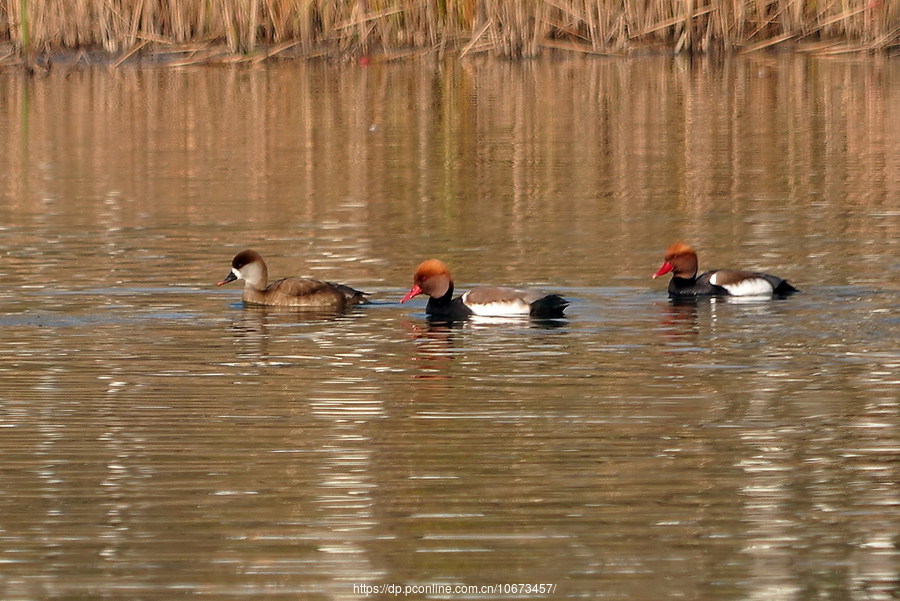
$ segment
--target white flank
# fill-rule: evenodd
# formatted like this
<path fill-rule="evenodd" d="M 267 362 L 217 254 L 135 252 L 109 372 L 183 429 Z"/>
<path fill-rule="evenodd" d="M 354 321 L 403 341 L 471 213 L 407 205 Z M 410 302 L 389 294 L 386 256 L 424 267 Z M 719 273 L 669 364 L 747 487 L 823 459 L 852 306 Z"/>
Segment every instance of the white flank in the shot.
<path fill-rule="evenodd" d="M 496 317 L 523 316 L 529 316 L 531 308 L 529 304 L 520 298 L 511 299 L 507 301 L 477 304 L 468 302 L 469 291 L 468 291 L 461 296 L 463 301 L 476 316 Z"/>
<path fill-rule="evenodd" d="M 473 315 L 469 317 L 469 323 L 483 325 L 488 324 L 492 326 L 499 324 L 521 324 L 523 319 L 530 317 L 526 315 L 500 316 L 491 316 Z"/>
<path fill-rule="evenodd" d="M 763 296 L 772 295 L 774 291 L 772 284 L 763 278 L 750 278 L 734 283 L 722 285 L 717 283 L 717 279 L 718 273 L 714 273 L 709 279 L 712 284 L 721 286 L 727 290 L 732 296 Z"/>

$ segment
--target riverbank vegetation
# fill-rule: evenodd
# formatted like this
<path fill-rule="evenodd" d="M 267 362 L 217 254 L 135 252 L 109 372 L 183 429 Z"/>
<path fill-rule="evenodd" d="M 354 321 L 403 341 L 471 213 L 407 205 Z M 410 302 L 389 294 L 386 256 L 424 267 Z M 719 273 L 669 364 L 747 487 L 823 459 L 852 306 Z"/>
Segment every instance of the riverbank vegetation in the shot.
<path fill-rule="evenodd" d="M 0 60 L 43 62 L 57 53 L 84 58 L 108 57 L 117 64 L 137 57 L 176 63 L 263 60 L 273 57 L 352 57 L 366 61 L 433 52 L 464 55 L 490 53 L 511 58 L 527 58 L 555 51 L 619 55 L 654 50 L 688 53 L 746 52 L 772 48 L 796 48 L 823 53 L 860 52 L 900 52 L 900 2 L 893 0 L 148 0 L 0 0 Z"/>

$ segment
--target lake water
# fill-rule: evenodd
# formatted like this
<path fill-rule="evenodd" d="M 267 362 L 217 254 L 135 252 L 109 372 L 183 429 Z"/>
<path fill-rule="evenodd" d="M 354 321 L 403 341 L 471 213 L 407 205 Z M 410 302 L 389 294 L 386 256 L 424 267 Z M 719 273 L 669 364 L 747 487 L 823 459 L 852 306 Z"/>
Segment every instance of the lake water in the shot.
<path fill-rule="evenodd" d="M 44 79 L 0 71 L 0 258 L 0 599 L 493 599 L 896 600 L 900 592 L 900 69 L 898 60 L 760 55 L 720 62 L 652 58 L 513 62 L 487 60 L 352 65 L 279 63 L 240 68 L 56 68 Z M 450 264 L 460 291 L 474 284 L 532 285 L 560 292 L 572 301 L 566 320 L 429 324 L 422 298 L 400 305 L 418 262 L 432 256 Z M 309 274 L 369 291 L 373 303 L 332 319 L 241 306 L 239 285 L 215 287 L 244 247 L 265 255 L 272 277 Z M 785 277 L 803 291 L 787 300 L 671 304 L 664 279 L 652 280 L 666 247 L 678 239 L 696 246 L 702 267 L 749 267 Z"/>

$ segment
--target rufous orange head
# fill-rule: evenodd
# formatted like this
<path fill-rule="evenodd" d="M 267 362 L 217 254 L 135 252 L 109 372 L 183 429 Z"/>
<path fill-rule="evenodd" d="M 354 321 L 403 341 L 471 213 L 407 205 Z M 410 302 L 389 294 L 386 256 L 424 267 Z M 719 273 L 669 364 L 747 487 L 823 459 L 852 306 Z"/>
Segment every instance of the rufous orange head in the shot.
<path fill-rule="evenodd" d="M 690 278 L 696 275 L 698 268 L 698 260 L 696 252 L 688 245 L 682 242 L 676 242 L 666 249 L 663 264 L 653 276 L 654 279 L 659 277 L 667 273 L 672 272 L 674 277 Z"/>
<path fill-rule="evenodd" d="M 435 259 L 429 259 L 419 264 L 414 275 L 414 284 L 410 291 L 400 300 L 401 304 L 420 294 L 424 293 L 433 298 L 440 298 L 447 294 L 453 287 L 452 277 L 447 267 L 442 261 Z"/>

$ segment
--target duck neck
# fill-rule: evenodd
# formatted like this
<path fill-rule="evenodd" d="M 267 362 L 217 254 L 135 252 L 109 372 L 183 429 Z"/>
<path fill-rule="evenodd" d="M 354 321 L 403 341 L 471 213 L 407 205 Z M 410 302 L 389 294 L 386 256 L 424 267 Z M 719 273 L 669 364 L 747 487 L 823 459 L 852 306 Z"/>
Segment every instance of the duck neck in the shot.
<path fill-rule="evenodd" d="M 669 284 L 669 289 L 670 293 L 683 293 L 694 288 L 697 282 L 696 272 L 695 274 L 688 276 L 679 276 L 677 275 L 672 277 Z"/>
<path fill-rule="evenodd" d="M 425 311 L 436 308 L 438 309 L 450 306 L 451 302 L 452 304 L 454 288 L 452 281 L 449 285 L 445 294 L 440 297 L 430 297 Z"/>
<path fill-rule="evenodd" d="M 249 289 L 259 291 L 265 290 L 267 286 L 267 269 L 265 265 L 261 265 L 257 263 L 251 263 L 242 269 L 242 273 L 245 283 L 245 289 Z"/>

